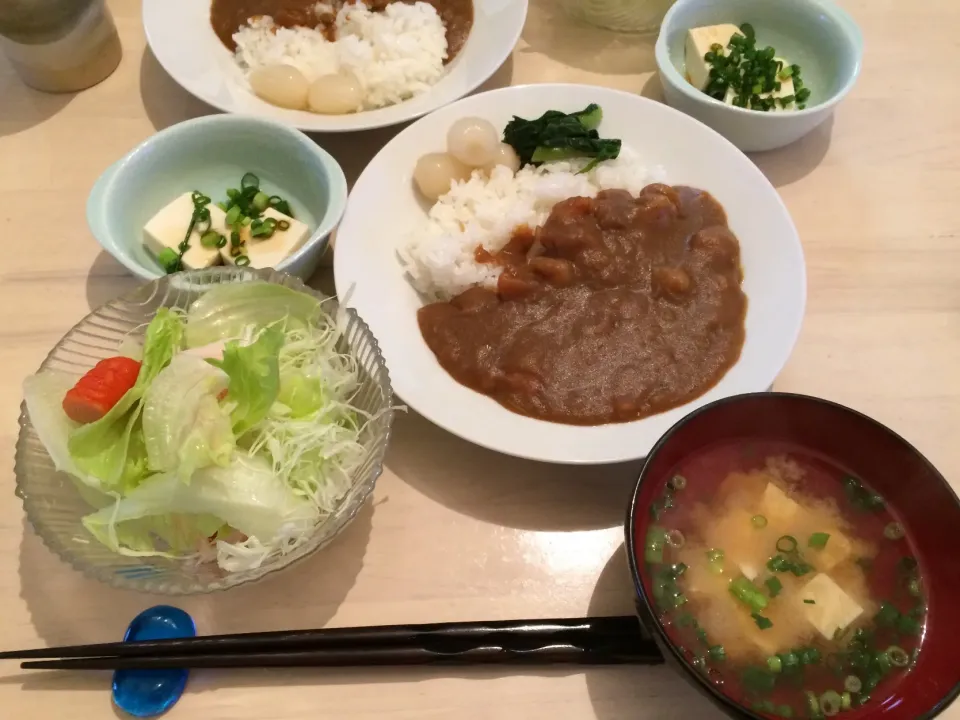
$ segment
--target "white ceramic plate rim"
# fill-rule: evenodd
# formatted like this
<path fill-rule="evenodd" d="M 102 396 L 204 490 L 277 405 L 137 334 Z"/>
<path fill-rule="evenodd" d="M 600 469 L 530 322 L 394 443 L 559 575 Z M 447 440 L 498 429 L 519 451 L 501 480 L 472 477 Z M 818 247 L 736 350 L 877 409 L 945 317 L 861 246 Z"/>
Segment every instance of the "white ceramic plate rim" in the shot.
<path fill-rule="evenodd" d="M 492 76 L 511 55 L 518 41 L 526 18 L 528 0 L 474 0 L 474 25 L 462 50 L 449 66 L 446 74 L 430 91 L 397 105 L 345 116 L 326 116 L 275 107 L 257 98 L 249 89 L 239 68 L 214 32 L 209 22 L 210 0 L 143 0 L 142 11 L 144 29 L 150 49 L 164 70 L 183 88 L 202 101 L 222 111 L 263 117 L 309 132 L 351 132 L 394 125 L 415 119 L 471 93 Z"/>
<path fill-rule="evenodd" d="M 644 458 L 662 434 L 693 409 L 725 396 L 768 390 L 788 358 L 799 335 L 806 299 L 806 282 L 803 252 L 793 221 L 775 189 L 750 160 L 716 132 L 671 108 L 639 96 L 603 88 L 574 85 L 535 85 L 497 90 L 467 98 L 423 118 L 401 132 L 371 161 L 354 186 L 338 235 L 334 264 L 338 295 L 370 325 L 383 351 L 397 395 L 413 409 L 439 426 L 473 443 L 506 454 L 540 461 L 569 464 L 600 464 Z M 510 412 L 491 399 L 457 384 L 438 364 L 416 328 L 415 310 L 422 303 L 405 279 L 394 251 L 403 239 L 402 223 L 425 214 L 411 185 L 412 168 L 418 153 L 443 149 L 445 130 L 455 118 L 477 114 L 499 124 L 515 113 L 530 117 L 552 108 L 571 111 L 597 101 L 605 111 L 604 127 L 610 128 L 650 164 L 664 164 L 668 182 L 697 185 L 712 192 L 728 210 L 730 225 L 741 241 L 745 273 L 744 288 L 748 296 L 747 337 L 740 359 L 719 383 L 694 402 L 635 422 L 587 427 L 544 422 Z M 643 125 L 658 125 L 656 138 L 637 129 Z M 682 171 L 672 172 L 667 155 L 672 152 Z M 713 178 L 711 183 L 697 183 L 697 179 Z"/>

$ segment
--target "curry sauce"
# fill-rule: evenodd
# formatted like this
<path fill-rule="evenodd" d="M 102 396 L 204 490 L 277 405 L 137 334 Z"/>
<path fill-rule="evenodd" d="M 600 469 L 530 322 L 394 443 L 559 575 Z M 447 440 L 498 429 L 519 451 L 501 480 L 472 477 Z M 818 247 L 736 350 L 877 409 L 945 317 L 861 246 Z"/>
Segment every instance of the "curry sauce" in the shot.
<path fill-rule="evenodd" d="M 440 363 L 459 383 L 492 397 L 512 411 L 544 420 L 584 426 L 631 421 L 679 406 L 705 393 L 738 360 L 744 340 L 747 300 L 741 288 L 740 248 L 720 204 L 710 194 L 696 189 L 655 184 L 647 187 L 635 198 L 624 190 L 604 190 L 596 198 L 576 197 L 557 203 L 544 225 L 536 231 L 521 227 L 504 249 L 494 255 L 478 248 L 476 260 L 503 265 L 496 290 L 473 287 L 448 302 L 429 303 L 418 311 L 421 333 Z"/>

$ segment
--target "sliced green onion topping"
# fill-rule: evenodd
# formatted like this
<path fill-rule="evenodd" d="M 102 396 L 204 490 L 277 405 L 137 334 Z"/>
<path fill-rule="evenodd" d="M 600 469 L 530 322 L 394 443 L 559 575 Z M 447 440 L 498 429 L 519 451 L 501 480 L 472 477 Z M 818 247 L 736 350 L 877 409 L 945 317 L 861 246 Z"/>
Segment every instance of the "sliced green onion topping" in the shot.
<path fill-rule="evenodd" d="M 862 685 L 861 681 L 856 675 L 848 675 L 844 681 L 844 686 L 845 690 L 852 693 L 856 693 L 860 692 Z"/>
<path fill-rule="evenodd" d="M 685 544 L 685 536 L 678 530 L 670 530 L 666 535 L 666 541 L 671 547 L 680 548 Z"/>
<path fill-rule="evenodd" d="M 239 205 L 234 205 L 228 210 L 226 214 L 225 221 L 226 225 L 231 226 L 236 225 L 241 216 L 241 209 Z"/>
<path fill-rule="evenodd" d="M 167 274 L 175 273 L 181 269 L 181 259 L 179 254 L 171 248 L 164 248 L 157 256 L 158 262 Z"/>
<path fill-rule="evenodd" d="M 780 580 L 775 577 L 769 577 L 764 583 L 768 589 L 770 597 L 773 598 L 781 593 L 783 586 Z"/>
<path fill-rule="evenodd" d="M 812 605 L 816 604 L 815 600 L 811 599 L 803 599 L 803 603 L 806 604 Z"/>
<path fill-rule="evenodd" d="M 892 645 L 886 649 L 886 655 L 893 666 L 898 667 L 905 667 L 910 664 L 910 655 L 902 648 L 900 646 Z"/>
<path fill-rule="evenodd" d="M 687 486 L 687 479 L 683 476 L 678 474 L 673 476 L 668 482 L 668 486 L 672 489 L 677 491 L 685 489 Z"/>
<path fill-rule="evenodd" d="M 284 231 L 288 230 L 291 227 L 290 222 L 284 219 L 278 220 L 277 226 L 279 230 Z"/>
<path fill-rule="evenodd" d="M 773 626 L 773 623 L 767 618 L 757 613 L 753 613 L 751 614 L 757 626 L 762 630 L 768 629 Z"/>
<path fill-rule="evenodd" d="M 261 191 L 257 193 L 254 197 L 252 201 L 253 206 L 259 211 L 261 212 L 266 209 L 269 205 L 269 196 Z"/>
<path fill-rule="evenodd" d="M 841 696 L 841 710 L 849 710 L 852 705 L 852 698 L 850 692 L 844 692 Z"/>
<path fill-rule="evenodd" d="M 651 525 L 648 530 L 645 542 L 645 559 L 647 563 L 658 564 L 663 562 L 663 552 L 666 541 L 666 530 L 659 526 Z"/>
<path fill-rule="evenodd" d="M 829 716 L 833 716 L 839 713 L 842 708 L 842 698 L 840 694 L 832 690 L 828 690 L 821 695 L 819 699 L 819 706 L 824 715 Z"/>
<path fill-rule="evenodd" d="M 784 535 L 779 538 L 776 543 L 776 549 L 782 553 L 791 553 L 797 550 L 798 544 L 797 539 L 789 535 Z"/>
<path fill-rule="evenodd" d="M 226 246 L 228 241 L 226 237 L 222 235 L 219 235 L 216 244 L 216 248 L 222 248 Z"/>
<path fill-rule="evenodd" d="M 754 515 L 751 519 L 751 523 L 756 529 L 761 529 L 767 526 L 768 522 L 766 517 L 760 514 Z"/>
<path fill-rule="evenodd" d="M 718 562 L 722 562 L 724 558 L 724 551 L 721 549 L 712 549 L 707 551 L 706 555 L 709 562 L 713 563 Z"/>
<path fill-rule="evenodd" d="M 897 522 L 890 522 L 884 529 L 884 536 L 890 540 L 898 540 L 904 537 L 905 533 L 903 525 Z"/>
<path fill-rule="evenodd" d="M 811 535 L 808 541 L 808 546 L 812 548 L 823 549 L 826 545 L 830 537 L 830 533 L 816 532 Z"/>
<path fill-rule="evenodd" d="M 244 267 L 249 266 L 250 260 L 248 256 L 244 255 L 239 255 L 235 260 L 236 266 L 240 267 Z"/>
<path fill-rule="evenodd" d="M 723 645 L 714 645 L 708 649 L 708 654 L 712 660 L 717 661 L 723 661 L 725 658 L 725 650 Z"/>
<path fill-rule="evenodd" d="M 241 187 L 245 190 L 249 188 L 259 188 L 260 183 L 259 179 L 255 174 L 248 172 L 243 175 L 241 181 Z"/>
<path fill-rule="evenodd" d="M 780 673 L 782 669 L 782 662 L 779 656 L 774 655 L 767 658 L 767 665 L 770 671 L 776 673 Z"/>
<path fill-rule="evenodd" d="M 912 578 L 908 581 L 907 586 L 908 592 L 915 597 L 920 597 L 922 593 L 921 581 L 917 578 Z"/>
<path fill-rule="evenodd" d="M 731 581 L 728 587 L 729 592 L 739 601 L 751 609 L 754 613 L 758 613 L 765 609 L 767 605 L 767 599 L 757 586 L 745 577 L 741 576 Z"/>

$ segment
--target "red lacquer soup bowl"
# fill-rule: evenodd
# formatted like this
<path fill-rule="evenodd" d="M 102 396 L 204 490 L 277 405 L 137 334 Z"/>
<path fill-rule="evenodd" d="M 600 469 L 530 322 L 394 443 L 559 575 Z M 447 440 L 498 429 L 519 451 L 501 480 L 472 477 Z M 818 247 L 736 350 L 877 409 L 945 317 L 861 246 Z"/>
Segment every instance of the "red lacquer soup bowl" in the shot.
<path fill-rule="evenodd" d="M 655 445 L 641 472 L 628 513 L 626 540 L 641 618 L 669 661 L 724 712 L 735 718 L 819 718 L 913 720 L 937 717 L 960 692 L 960 503 L 947 481 L 914 447 L 883 425 L 851 409 L 817 398 L 779 393 L 760 393 L 727 398 L 703 407 L 680 421 Z M 776 546 L 766 544 L 781 531 L 753 502 L 727 494 L 734 475 L 749 487 L 752 478 L 776 478 L 758 488 L 782 487 L 807 519 L 812 507 L 837 517 L 833 541 L 827 533 L 799 531 L 775 539 Z M 756 570 L 726 560 L 714 529 L 727 517 L 723 513 L 740 513 L 754 529 L 762 557 Z M 785 647 L 773 638 L 790 636 L 792 623 L 804 622 L 797 647 Z M 862 611 L 854 620 L 839 620 L 845 605 L 841 595 Z M 847 590 L 849 594 L 814 594 L 814 581 Z M 720 579 L 694 574 L 700 561 Z M 758 490 L 755 503 L 773 502 Z M 727 647 L 714 642 L 718 634 L 729 639 Z M 739 629 L 732 638 L 728 623 L 736 621 Z M 775 632 L 771 619 L 776 611 L 780 628 Z M 855 584 L 843 586 L 845 570 Z M 741 637 L 752 643 L 744 652 Z M 749 547 L 755 536 L 743 534 Z"/>

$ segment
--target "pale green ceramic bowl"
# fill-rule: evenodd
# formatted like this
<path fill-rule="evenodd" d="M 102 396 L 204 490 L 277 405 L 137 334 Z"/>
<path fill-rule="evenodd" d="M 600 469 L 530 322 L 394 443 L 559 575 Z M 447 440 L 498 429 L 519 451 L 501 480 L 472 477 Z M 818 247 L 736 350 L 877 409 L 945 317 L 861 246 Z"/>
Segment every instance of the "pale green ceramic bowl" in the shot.
<path fill-rule="evenodd" d="M 718 131 L 744 152 L 770 150 L 792 143 L 808 133 L 828 118 L 836 106 L 851 90 L 860 72 L 863 52 L 863 38 L 858 26 L 848 13 L 828 0 L 678 0 L 665 16 L 656 45 L 655 55 L 667 103 Z M 692 28 L 725 23 L 739 24 L 750 22 L 756 29 L 758 45 L 774 47 L 780 56 L 801 66 L 804 85 L 812 91 L 806 109 L 792 112 L 761 112 L 726 105 L 699 91 L 686 80 L 684 50 L 686 32 Z"/>
<path fill-rule="evenodd" d="M 239 115 L 215 115 L 185 121 L 153 135 L 105 171 L 93 186 L 87 205 L 87 224 L 102 247 L 136 276 L 149 281 L 165 274 L 154 257 L 144 246 L 142 228 L 155 213 L 180 194 L 197 189 L 217 201 L 226 199 L 226 188 L 238 187 L 244 172 L 257 174 L 265 191 L 288 199 L 296 217 L 314 230 L 304 246 L 274 269 L 306 279 L 313 273 L 346 207 L 347 187 L 343 172 L 336 160 L 303 133 L 272 121 Z"/>

